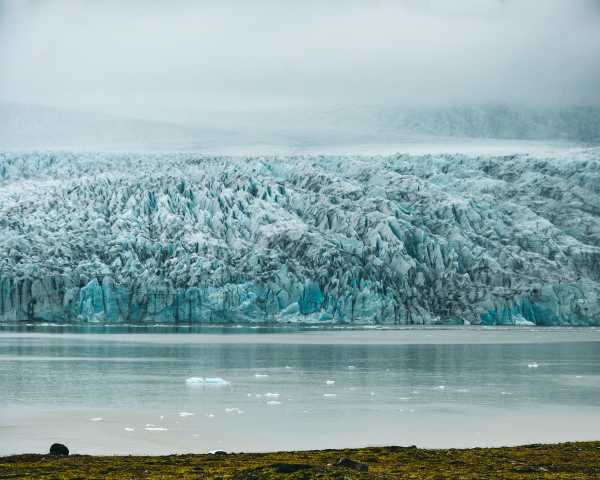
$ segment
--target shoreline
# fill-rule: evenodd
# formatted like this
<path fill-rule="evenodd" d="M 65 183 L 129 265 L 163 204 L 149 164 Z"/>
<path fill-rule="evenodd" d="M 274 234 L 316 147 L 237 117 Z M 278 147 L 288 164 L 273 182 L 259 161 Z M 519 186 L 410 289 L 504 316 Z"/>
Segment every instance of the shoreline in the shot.
<path fill-rule="evenodd" d="M 113 479 L 180 479 L 263 480 L 284 478 L 297 479 L 376 479 L 417 478 L 437 479 L 452 478 L 475 479 L 521 479 L 525 478 L 564 479 L 600 478 L 600 441 L 551 444 L 536 444 L 508 447 L 455 449 L 426 449 L 398 446 L 260 453 L 235 453 L 191 454 L 156 456 L 97 456 L 89 455 L 51 456 L 47 454 L 24 454 L 0 457 L 0 478 L 39 479 L 59 478 L 67 480 L 100 478 Z"/>

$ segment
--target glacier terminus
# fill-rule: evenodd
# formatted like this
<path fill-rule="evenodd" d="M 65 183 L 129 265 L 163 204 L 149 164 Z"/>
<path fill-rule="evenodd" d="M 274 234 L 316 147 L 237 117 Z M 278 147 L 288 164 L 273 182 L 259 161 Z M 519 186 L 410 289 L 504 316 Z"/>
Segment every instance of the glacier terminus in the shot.
<path fill-rule="evenodd" d="M 449 154 L 368 156 L 328 155 L 229 157 L 184 153 L 0 152 L 0 322 L 26 321 L 132 323 L 271 323 L 284 322 L 358 324 L 600 325 L 600 149 L 583 148 L 552 154 L 484 155 Z"/>

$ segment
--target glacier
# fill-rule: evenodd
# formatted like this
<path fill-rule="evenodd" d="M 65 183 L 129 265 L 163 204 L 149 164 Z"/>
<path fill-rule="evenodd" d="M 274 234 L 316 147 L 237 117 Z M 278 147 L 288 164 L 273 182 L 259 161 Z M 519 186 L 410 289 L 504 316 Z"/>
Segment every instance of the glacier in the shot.
<path fill-rule="evenodd" d="M 181 152 L 155 153 L 24 151 L 0 151 L 0 321 L 140 323 L 262 323 L 367 324 L 600 325 L 600 148 L 580 148 L 554 154 L 476 155 L 455 154 L 351 156 L 321 155 L 230 157 Z"/>

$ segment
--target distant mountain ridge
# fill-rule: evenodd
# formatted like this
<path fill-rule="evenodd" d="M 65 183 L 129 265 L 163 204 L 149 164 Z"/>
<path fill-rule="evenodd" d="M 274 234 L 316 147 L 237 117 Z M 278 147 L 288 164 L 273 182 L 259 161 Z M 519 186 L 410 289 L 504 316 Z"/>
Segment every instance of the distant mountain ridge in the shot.
<path fill-rule="evenodd" d="M 300 146 L 335 144 L 383 143 L 400 143 L 414 139 L 436 137 L 569 141 L 595 145 L 600 143 L 600 109 L 593 107 L 571 107 L 551 109 L 520 108 L 508 106 L 472 106 L 433 108 L 403 108 L 395 106 L 347 107 L 334 108 L 244 110 L 225 112 L 211 111 L 188 117 L 186 122 L 177 123 L 143 120 L 113 115 L 65 110 L 10 103 L 0 103 L 0 148 L 60 148 L 173 149 L 197 149 L 233 145 L 266 144 Z"/>

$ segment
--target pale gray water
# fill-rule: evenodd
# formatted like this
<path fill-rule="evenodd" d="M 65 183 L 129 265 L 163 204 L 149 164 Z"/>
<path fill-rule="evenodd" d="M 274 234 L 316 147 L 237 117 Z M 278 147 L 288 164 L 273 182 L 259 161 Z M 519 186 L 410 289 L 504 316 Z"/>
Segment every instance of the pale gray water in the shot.
<path fill-rule="evenodd" d="M 212 450 L 245 451 L 320 448 L 393 444 L 438 447 L 478 446 L 593 439 L 600 439 L 600 329 L 466 329 L 312 332 L 250 334 L 90 334 L 0 333 L 0 454 L 45 451 L 54 440 L 64 443 L 75 453 L 142 453 L 203 452 Z M 222 377 L 232 384 L 225 386 L 188 386 L 185 379 L 194 376 Z"/>

